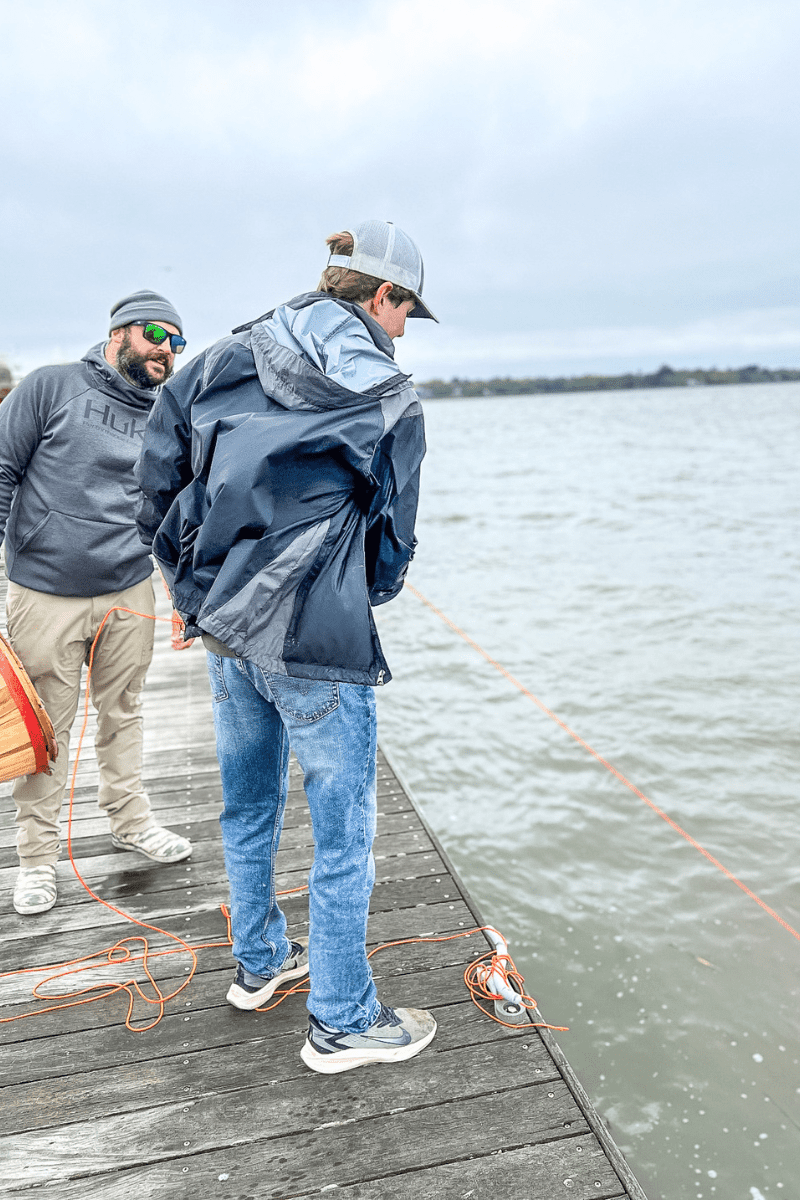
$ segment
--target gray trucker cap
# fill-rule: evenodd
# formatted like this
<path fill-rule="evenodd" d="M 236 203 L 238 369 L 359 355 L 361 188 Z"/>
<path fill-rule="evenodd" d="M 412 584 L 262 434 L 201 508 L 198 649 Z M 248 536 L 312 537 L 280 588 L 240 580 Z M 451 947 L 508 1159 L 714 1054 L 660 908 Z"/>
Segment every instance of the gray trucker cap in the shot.
<path fill-rule="evenodd" d="M 419 250 L 411 238 L 391 222 L 375 220 L 367 220 L 347 230 L 353 238 L 355 248 L 350 256 L 331 254 L 327 266 L 344 267 L 404 287 L 413 293 L 417 302 L 408 317 L 428 318 L 438 320 L 422 299 L 424 276 L 423 260 Z"/>

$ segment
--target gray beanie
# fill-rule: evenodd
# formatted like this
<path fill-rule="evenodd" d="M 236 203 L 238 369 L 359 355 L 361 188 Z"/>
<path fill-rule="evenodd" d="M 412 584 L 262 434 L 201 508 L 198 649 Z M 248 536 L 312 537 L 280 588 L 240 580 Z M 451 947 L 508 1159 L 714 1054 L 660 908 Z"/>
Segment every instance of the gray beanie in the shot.
<path fill-rule="evenodd" d="M 110 311 L 111 318 L 109 334 L 116 329 L 138 321 L 164 321 L 175 326 L 183 334 L 182 321 L 176 310 L 166 298 L 156 292 L 148 290 L 142 290 L 124 297 L 113 305 Z"/>

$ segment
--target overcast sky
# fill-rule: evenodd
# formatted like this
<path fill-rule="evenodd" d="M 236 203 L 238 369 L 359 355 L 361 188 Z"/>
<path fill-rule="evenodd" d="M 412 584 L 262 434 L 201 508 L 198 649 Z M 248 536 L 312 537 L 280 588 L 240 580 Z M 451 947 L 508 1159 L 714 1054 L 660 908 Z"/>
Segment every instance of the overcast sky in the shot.
<path fill-rule="evenodd" d="M 325 235 L 367 217 L 391 219 L 418 241 L 426 263 L 425 297 L 442 324 L 413 320 L 396 356 L 417 379 L 567 373 L 751 363 L 800 367 L 799 0 L 297 0 L 291 5 L 270 0 L 165 0 L 158 6 L 105 0 L 0 0 L 0 353 L 17 371 L 78 357 L 107 334 L 108 309 L 121 295 L 144 286 L 164 292 L 181 312 L 190 344 L 185 359 L 248 318 L 316 285 L 325 258 Z"/>

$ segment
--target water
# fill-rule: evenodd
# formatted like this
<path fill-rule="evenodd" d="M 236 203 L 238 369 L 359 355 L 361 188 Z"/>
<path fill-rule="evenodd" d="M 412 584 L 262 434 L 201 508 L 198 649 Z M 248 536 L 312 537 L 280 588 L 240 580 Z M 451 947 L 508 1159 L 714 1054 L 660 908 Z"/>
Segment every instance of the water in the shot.
<path fill-rule="evenodd" d="M 796 689 L 800 639 L 797 537 L 800 385 L 775 385 L 426 402 L 428 440 L 412 583 L 798 931 L 800 927 L 800 829 Z M 749 1200 L 800 1197 L 800 1026 L 797 1013 L 800 944 L 591 757 L 407 590 L 376 617 L 395 680 L 379 694 L 381 738 L 488 920 L 500 927 L 547 1020 L 571 1028 L 558 1039 L 652 1200 Z"/>

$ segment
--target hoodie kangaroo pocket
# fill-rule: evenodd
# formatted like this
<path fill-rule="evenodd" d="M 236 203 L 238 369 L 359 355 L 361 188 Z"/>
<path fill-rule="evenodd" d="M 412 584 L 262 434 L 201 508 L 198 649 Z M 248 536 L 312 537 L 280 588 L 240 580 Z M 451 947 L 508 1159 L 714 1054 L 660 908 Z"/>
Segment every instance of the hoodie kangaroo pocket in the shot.
<path fill-rule="evenodd" d="M 130 577 L 147 559 L 147 553 L 139 540 L 134 526 L 95 521 L 51 511 L 36 525 L 14 549 L 12 568 L 19 582 L 34 589 L 65 595 L 92 596 L 121 590 L 137 580 Z"/>

